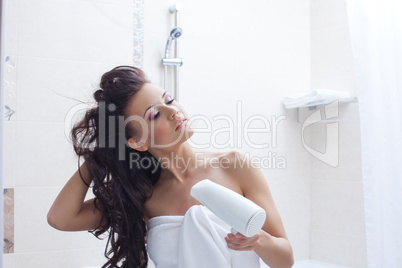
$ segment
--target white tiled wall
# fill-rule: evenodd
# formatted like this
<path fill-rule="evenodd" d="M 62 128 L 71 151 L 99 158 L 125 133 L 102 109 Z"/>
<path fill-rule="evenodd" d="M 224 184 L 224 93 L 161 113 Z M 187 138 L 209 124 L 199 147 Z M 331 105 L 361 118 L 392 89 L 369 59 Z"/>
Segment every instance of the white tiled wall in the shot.
<path fill-rule="evenodd" d="M 202 1 L 184 2 L 180 26 L 184 29 L 180 40 L 180 56 L 185 61 L 180 70 L 180 101 L 190 115 L 202 114 L 208 116 L 217 128 L 220 123 L 211 119 L 220 114 L 236 117 L 237 100 L 241 100 L 243 124 L 252 115 L 259 114 L 271 121 L 272 116 L 287 116 L 278 124 L 276 148 L 272 143 L 272 133 L 254 134 L 260 142 L 269 141 L 270 147 L 263 149 L 252 149 L 244 143 L 224 150 L 237 149 L 262 158 L 270 152 L 286 159 L 286 169 L 270 168 L 263 169 L 297 259 L 313 259 L 357 267 L 364 267 L 365 255 L 364 225 L 360 165 L 359 125 L 357 104 L 350 104 L 340 109 L 340 117 L 350 119 L 339 123 L 339 167 L 333 168 L 310 156 L 301 143 L 301 124 L 296 123 L 296 111 L 284 109 L 281 103 L 283 95 L 306 92 L 317 87 L 327 87 L 356 93 L 344 0 L 228 1 L 222 0 L 216 1 Z M 16 112 L 5 124 L 6 163 L 4 187 L 15 188 L 15 254 L 4 254 L 4 267 L 77 267 L 101 265 L 105 261 L 103 255 L 105 241 L 100 241 L 87 232 L 60 232 L 47 225 L 46 214 L 57 194 L 76 169 L 76 163 L 72 148 L 64 134 L 65 115 L 77 103 L 70 98 L 89 101 L 101 74 L 117 65 L 132 64 L 133 40 L 133 1 L 121 0 L 73 1 L 25 0 L 7 1 L 7 34 L 6 53 L 16 65 L 13 71 L 5 75 L 15 84 L 15 92 L 11 92 L 7 100 Z M 174 3 L 160 0 L 145 1 L 144 69 L 152 82 L 163 85 L 163 70 L 161 63 L 167 38 L 175 20 L 167 8 Z M 307 131 L 307 141 L 313 148 L 324 148 L 325 124 L 314 124 Z M 199 134 L 193 136 L 194 142 L 201 142 L 205 137 Z M 169 71 L 168 89 L 172 89 L 172 72 Z"/>
<path fill-rule="evenodd" d="M 180 23 L 183 33 L 179 40 L 179 57 L 183 57 L 183 65 L 180 69 L 179 100 L 190 115 L 204 115 L 210 118 L 214 131 L 221 127 L 228 127 L 212 119 L 215 115 L 226 115 L 236 118 L 237 100 L 241 101 L 243 123 L 253 115 L 259 114 L 272 123 L 271 116 L 287 116 L 278 124 L 276 149 L 272 143 L 272 133 L 262 133 L 249 135 L 257 143 L 269 142 L 269 147 L 264 149 L 254 149 L 247 145 L 243 137 L 241 146 L 236 143 L 232 147 L 218 148 L 211 146 L 211 150 L 228 150 L 237 149 L 256 157 L 264 157 L 270 152 L 286 158 L 286 169 L 263 168 L 262 171 L 267 179 L 295 253 L 297 259 L 309 259 L 310 221 L 310 158 L 301 143 L 301 125 L 296 123 L 295 110 L 288 111 L 284 109 L 281 103 L 283 95 L 310 91 L 310 9 L 308 0 L 267 1 L 263 0 L 249 1 L 223 1 L 208 0 L 204 1 L 183 2 L 183 10 L 180 14 Z M 161 63 L 168 35 L 174 26 L 173 16 L 168 11 L 169 5 L 173 3 L 160 0 L 145 1 L 144 67 L 151 81 L 163 86 L 163 67 Z M 190 139 L 196 143 L 204 142 L 211 135 L 196 134 Z M 168 90 L 173 91 L 171 71 L 168 82 Z M 262 121 L 250 125 L 253 127 L 262 126 Z"/>
<path fill-rule="evenodd" d="M 363 194 L 361 164 L 360 129 L 358 103 L 352 103 L 339 106 L 339 118 L 342 120 L 338 122 L 339 134 L 339 163 L 337 167 L 332 167 L 312 157 L 311 161 L 311 223 L 310 227 L 311 237 L 310 255 L 312 259 L 353 267 L 366 267 L 366 251 Z M 346 4 L 345 0 L 311 0 L 311 78 L 312 88 L 328 88 L 350 92 L 352 96 L 357 96 L 352 51 L 349 34 Z M 310 131 L 311 146 L 321 151 L 325 151 L 326 124 L 312 124 Z"/>
<path fill-rule="evenodd" d="M 100 240 L 88 232 L 60 232 L 47 224 L 47 213 L 60 190 L 77 169 L 77 161 L 65 132 L 65 118 L 70 109 L 81 102 L 73 100 L 90 101 L 101 74 L 118 65 L 133 64 L 133 0 L 110 0 L 84 1 L 14 0 L 7 2 L 6 16 L 7 20 L 5 52 L 9 59 L 6 63 L 6 93 L 5 104 L 16 112 L 5 123 L 5 153 L 4 188 L 14 188 L 14 253 L 4 254 L 3 267 L 12 268 L 59 267 L 74 268 L 86 266 L 101 265 L 106 262 L 104 252 L 107 238 Z M 89 190 L 86 199 L 94 197 Z"/>
<path fill-rule="evenodd" d="M 346 10 L 344 0 L 306 1 L 254 1 L 250 3 L 239 1 L 202 2 L 198 5 L 184 3 L 180 26 L 184 29 L 180 41 L 180 56 L 185 61 L 180 70 L 180 100 L 191 114 L 203 114 L 211 117 L 217 114 L 235 115 L 236 101 L 242 100 L 243 113 L 249 116 L 255 114 L 267 116 L 283 114 L 287 116 L 278 129 L 278 146 L 264 151 L 242 145 L 241 150 L 260 156 L 270 150 L 286 158 L 288 167 L 284 170 L 270 169 L 262 170 L 267 178 L 294 249 L 296 259 L 310 258 L 341 265 L 356 267 L 365 267 L 365 241 L 360 159 L 360 139 L 357 102 L 339 107 L 339 165 L 334 168 L 316 159 L 307 153 L 301 143 L 301 124 L 296 124 L 296 115 L 293 110 L 287 111 L 282 108 L 281 102 L 283 95 L 309 91 L 313 88 L 323 87 L 348 91 L 355 97 L 357 93 L 355 84 Z M 153 1 L 145 3 L 145 49 L 144 66 L 155 83 L 163 84 L 163 70 L 160 63 L 167 37 L 174 23 L 167 9 L 170 3 Z M 306 141 L 311 147 L 325 150 L 325 123 L 311 125 L 306 131 Z M 302 114 L 312 113 L 306 109 Z M 195 140 L 203 138 L 193 136 Z"/>

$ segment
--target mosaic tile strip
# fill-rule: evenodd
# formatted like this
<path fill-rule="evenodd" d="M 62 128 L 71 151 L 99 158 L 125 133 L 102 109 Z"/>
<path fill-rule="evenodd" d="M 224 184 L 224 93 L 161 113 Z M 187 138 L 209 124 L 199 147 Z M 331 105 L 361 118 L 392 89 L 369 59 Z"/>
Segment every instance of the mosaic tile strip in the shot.
<path fill-rule="evenodd" d="M 143 67 L 143 55 L 144 33 L 144 0 L 134 0 L 134 29 L 133 36 L 134 45 L 133 60 L 134 66 L 142 69 Z"/>
<path fill-rule="evenodd" d="M 14 189 L 12 188 L 4 188 L 3 192 L 4 204 L 4 248 L 3 253 L 5 254 L 10 253 L 14 253 Z"/>

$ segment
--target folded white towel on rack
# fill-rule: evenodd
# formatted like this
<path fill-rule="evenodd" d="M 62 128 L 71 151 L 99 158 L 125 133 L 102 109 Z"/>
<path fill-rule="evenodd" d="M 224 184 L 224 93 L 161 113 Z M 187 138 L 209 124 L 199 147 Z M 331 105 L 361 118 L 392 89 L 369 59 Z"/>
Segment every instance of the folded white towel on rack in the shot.
<path fill-rule="evenodd" d="M 307 93 L 290 95 L 284 97 L 283 102 L 285 108 L 292 108 L 312 106 L 325 104 L 330 103 L 338 99 L 338 100 L 346 98 L 351 98 L 351 94 L 348 92 L 341 91 L 329 89 L 319 88 L 320 89 L 315 89 L 311 92 Z"/>

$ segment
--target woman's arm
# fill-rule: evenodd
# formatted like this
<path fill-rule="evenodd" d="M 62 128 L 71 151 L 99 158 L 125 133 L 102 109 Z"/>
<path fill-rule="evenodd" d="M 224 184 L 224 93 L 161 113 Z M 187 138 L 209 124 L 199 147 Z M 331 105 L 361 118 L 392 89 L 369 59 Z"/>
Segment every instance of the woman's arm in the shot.
<path fill-rule="evenodd" d="M 78 169 L 65 185 L 55 200 L 47 215 L 47 220 L 49 224 L 56 229 L 64 231 L 74 231 L 91 230 L 97 227 L 101 221 L 102 213 L 99 209 L 95 208 L 94 199 L 90 199 L 84 202 L 84 199 L 89 188 L 82 182 Z M 85 161 L 79 169 L 86 183 L 90 186 L 91 180 Z M 106 220 L 105 218 L 102 224 L 105 224 Z"/>
<path fill-rule="evenodd" d="M 245 250 L 254 250 L 267 265 L 272 268 L 282 268 L 292 267 L 294 263 L 293 251 L 286 234 L 282 221 L 271 194 L 268 184 L 259 167 L 253 165 L 247 157 L 238 152 L 232 152 L 229 157 L 231 166 L 228 170 L 233 178 L 237 181 L 245 196 L 247 198 L 263 208 L 266 212 L 266 220 L 260 232 L 254 238 L 248 238 L 239 234 L 240 238 L 235 238 L 232 234 L 227 234 L 231 240 L 227 242 L 233 245 L 232 249 Z"/>

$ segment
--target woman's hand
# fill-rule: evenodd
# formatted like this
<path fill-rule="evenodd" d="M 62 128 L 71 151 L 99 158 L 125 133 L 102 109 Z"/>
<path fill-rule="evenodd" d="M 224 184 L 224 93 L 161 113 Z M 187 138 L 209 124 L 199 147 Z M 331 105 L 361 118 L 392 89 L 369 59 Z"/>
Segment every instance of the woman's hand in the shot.
<path fill-rule="evenodd" d="M 225 236 L 225 240 L 227 243 L 228 248 L 239 251 L 249 251 L 254 250 L 255 247 L 259 245 L 261 233 L 262 231 L 261 229 L 257 234 L 251 237 L 247 237 L 238 232 L 235 237 L 232 233 L 228 233 L 226 238 Z"/>

